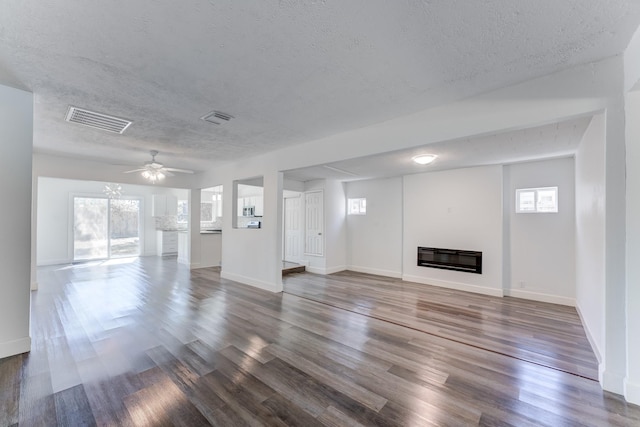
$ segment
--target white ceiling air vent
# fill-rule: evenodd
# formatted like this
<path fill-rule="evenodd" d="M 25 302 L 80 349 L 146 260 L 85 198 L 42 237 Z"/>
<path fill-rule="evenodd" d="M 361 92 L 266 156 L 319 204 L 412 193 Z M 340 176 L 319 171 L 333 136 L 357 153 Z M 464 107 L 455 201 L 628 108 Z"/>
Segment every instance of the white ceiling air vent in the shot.
<path fill-rule="evenodd" d="M 219 125 L 224 121 L 228 122 L 229 121 L 233 118 L 233 116 L 227 113 L 222 112 L 218 111 L 213 111 L 200 118 L 203 120 L 214 124 Z"/>
<path fill-rule="evenodd" d="M 121 134 L 133 123 L 128 120 L 75 107 L 70 106 L 66 115 L 65 120 L 71 122 L 110 132 Z"/>

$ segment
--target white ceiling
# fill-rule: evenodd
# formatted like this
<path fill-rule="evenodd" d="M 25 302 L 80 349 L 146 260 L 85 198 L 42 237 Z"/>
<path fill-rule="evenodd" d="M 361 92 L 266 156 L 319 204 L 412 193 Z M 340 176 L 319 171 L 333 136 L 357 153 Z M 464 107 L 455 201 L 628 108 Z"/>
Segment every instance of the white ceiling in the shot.
<path fill-rule="evenodd" d="M 508 164 L 543 159 L 573 156 L 592 117 L 582 117 L 526 129 L 430 144 L 426 146 L 386 153 L 311 167 L 285 171 L 285 178 L 300 181 L 308 181 L 316 179 L 335 179 L 345 181 L 399 176 L 409 174 L 485 165 Z M 435 161 L 428 165 L 418 165 L 412 161 L 412 157 L 419 154 L 434 154 L 438 156 Z"/>
<path fill-rule="evenodd" d="M 149 159 L 148 149 L 160 150 L 159 160 L 170 166 L 202 170 L 217 162 L 230 161 L 379 122 L 622 52 L 640 22 L 640 5 L 637 1 L 583 0 L 390 1 L 374 0 L 326 1 L 263 0 L 223 1 L 113 0 L 102 2 L 7 0 L 0 2 L 0 83 L 29 90 L 35 94 L 34 147 L 40 151 L 136 165 Z M 69 104 L 133 120 L 133 125 L 121 136 L 63 122 Z M 198 119 L 215 108 L 235 116 L 231 122 L 217 126 Z M 469 153 L 478 140 L 454 143 Z M 339 166 L 358 171 L 356 161 Z"/>

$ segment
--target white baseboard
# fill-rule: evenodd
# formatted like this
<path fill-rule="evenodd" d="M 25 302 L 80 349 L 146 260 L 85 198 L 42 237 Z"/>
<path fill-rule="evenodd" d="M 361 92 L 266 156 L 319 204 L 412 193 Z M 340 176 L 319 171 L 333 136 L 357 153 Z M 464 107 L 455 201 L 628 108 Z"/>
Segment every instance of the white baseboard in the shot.
<path fill-rule="evenodd" d="M 37 265 L 38 267 L 43 266 L 49 266 L 65 264 L 69 264 L 73 263 L 73 260 L 65 259 L 62 259 L 58 260 L 52 260 L 38 261 Z"/>
<path fill-rule="evenodd" d="M 636 383 L 628 381 L 628 379 L 624 379 L 624 395 L 627 402 L 637 405 L 640 405 L 640 383 Z"/>
<path fill-rule="evenodd" d="M 324 274 L 331 274 L 343 271 L 344 271 L 348 268 L 346 266 L 342 265 L 343 266 L 339 266 L 329 267 L 325 269 L 326 273 Z"/>
<path fill-rule="evenodd" d="M 244 284 L 275 293 L 282 292 L 282 283 L 279 284 L 275 283 L 271 283 L 240 275 L 232 273 L 227 272 L 223 270 L 220 274 L 221 278 L 235 281 Z"/>
<path fill-rule="evenodd" d="M 201 267 L 200 263 L 192 263 L 188 264 L 191 270 L 192 269 L 196 269 L 201 268 Z"/>
<path fill-rule="evenodd" d="M 534 292 L 517 289 L 504 289 L 504 296 L 508 296 L 530 300 L 557 304 L 574 307 L 576 306 L 576 302 L 575 298 L 565 297 L 554 295 Z"/>
<path fill-rule="evenodd" d="M 305 271 L 316 274 L 325 275 L 336 273 L 341 271 L 345 271 L 347 268 L 346 266 L 342 266 L 330 267 L 327 268 L 323 267 L 319 267 L 305 266 Z"/>
<path fill-rule="evenodd" d="M 605 369 L 600 375 L 601 385 L 603 389 L 620 395 L 624 395 L 624 389 L 625 379 L 624 374 L 619 373 L 610 371 Z"/>
<path fill-rule="evenodd" d="M 320 274 L 323 275 L 327 274 L 325 268 L 315 267 L 310 266 L 306 266 L 305 269 L 305 271 L 316 274 Z"/>
<path fill-rule="evenodd" d="M 346 268 L 351 271 L 381 276 L 393 278 L 402 278 L 402 272 L 398 271 L 387 270 L 358 266 L 350 265 Z"/>
<path fill-rule="evenodd" d="M 436 286 L 445 288 L 470 292 L 492 296 L 501 297 L 503 296 L 503 290 L 500 288 L 491 288 L 455 282 L 446 281 L 409 275 L 402 275 L 402 280 Z"/>
<path fill-rule="evenodd" d="M 575 307 L 578 314 L 586 336 L 597 359 L 600 365 L 604 364 L 603 363 L 603 359 L 601 355 L 602 354 L 592 333 L 588 326 L 588 324 L 585 320 L 581 310 L 579 306 L 576 301 Z"/>
<path fill-rule="evenodd" d="M 36 281 L 32 282 L 31 281 L 30 289 L 31 291 L 35 291 L 38 290 L 38 282 Z"/>
<path fill-rule="evenodd" d="M 11 356 L 28 352 L 31 350 L 31 338 L 29 337 L 19 339 L 3 343 L 0 343 L 0 359 Z"/>
<path fill-rule="evenodd" d="M 193 269 L 208 268 L 213 267 L 219 267 L 222 265 L 218 264 L 194 264 L 191 267 L 191 269 Z"/>

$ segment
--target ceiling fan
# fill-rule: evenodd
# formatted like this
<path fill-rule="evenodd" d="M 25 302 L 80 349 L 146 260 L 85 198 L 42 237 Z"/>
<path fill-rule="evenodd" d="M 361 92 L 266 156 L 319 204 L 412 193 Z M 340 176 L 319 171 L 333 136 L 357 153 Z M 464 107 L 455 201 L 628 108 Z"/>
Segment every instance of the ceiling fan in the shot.
<path fill-rule="evenodd" d="M 155 156 L 159 154 L 157 150 L 151 150 L 150 154 L 152 157 L 151 161 L 145 162 L 141 168 L 123 172 L 126 173 L 133 173 L 140 172 L 143 177 L 153 183 L 162 180 L 167 176 L 174 176 L 173 172 L 192 174 L 194 173 L 194 171 L 183 169 L 167 167 L 155 160 Z"/>

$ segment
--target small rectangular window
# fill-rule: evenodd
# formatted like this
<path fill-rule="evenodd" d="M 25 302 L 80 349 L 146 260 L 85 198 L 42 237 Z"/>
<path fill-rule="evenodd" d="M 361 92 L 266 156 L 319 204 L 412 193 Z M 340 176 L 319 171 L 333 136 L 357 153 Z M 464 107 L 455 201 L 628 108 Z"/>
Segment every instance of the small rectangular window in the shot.
<path fill-rule="evenodd" d="M 355 198 L 351 199 L 348 199 L 348 215 L 366 215 L 366 198 Z"/>
<path fill-rule="evenodd" d="M 188 212 L 188 201 L 186 200 L 178 200 L 178 204 L 177 223 L 180 224 L 188 224 L 189 217 Z"/>
<path fill-rule="evenodd" d="M 211 202 L 201 202 L 201 216 L 200 221 L 203 222 L 212 222 L 213 220 L 213 203 Z"/>
<path fill-rule="evenodd" d="M 558 187 L 545 187 L 541 188 L 516 189 L 516 213 L 558 213 Z"/>

